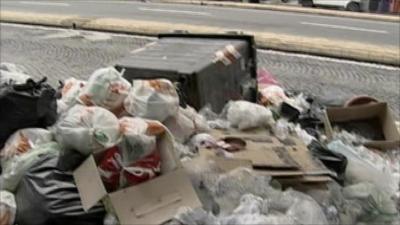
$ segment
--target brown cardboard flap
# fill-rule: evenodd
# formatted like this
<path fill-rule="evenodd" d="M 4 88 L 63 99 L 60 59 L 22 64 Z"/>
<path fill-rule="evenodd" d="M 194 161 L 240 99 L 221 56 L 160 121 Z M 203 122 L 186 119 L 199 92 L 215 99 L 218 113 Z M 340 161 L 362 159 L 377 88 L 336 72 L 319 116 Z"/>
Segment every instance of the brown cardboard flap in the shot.
<path fill-rule="evenodd" d="M 93 157 L 94 156 L 90 156 L 73 172 L 73 176 L 78 189 L 82 204 L 84 210 L 87 211 L 92 207 L 105 196 L 107 195 L 107 192 L 103 185 L 100 175 L 98 173 L 96 163 Z"/>
<path fill-rule="evenodd" d="M 190 207 L 192 208 L 201 207 L 201 204 L 193 188 L 191 183 L 183 169 L 177 169 L 142 184 L 126 188 L 122 190 L 109 194 L 113 206 L 121 224 L 161 224 L 172 218 L 180 207 Z"/>
<path fill-rule="evenodd" d="M 346 122 L 364 120 L 368 119 L 379 118 L 379 122 L 381 123 L 381 130 L 385 139 L 383 140 L 374 140 L 366 142 L 364 145 L 371 148 L 375 148 L 383 150 L 389 149 L 393 149 L 399 147 L 400 143 L 400 134 L 397 128 L 393 117 L 391 111 L 388 106 L 384 101 L 379 103 L 373 103 L 359 106 L 345 107 L 339 107 L 327 108 L 325 114 L 324 122 L 326 134 L 329 140 L 333 138 L 333 134 L 332 123 L 339 122 Z"/>
<path fill-rule="evenodd" d="M 362 105 L 358 106 L 346 107 L 335 107 L 327 108 L 327 112 L 329 120 L 332 122 L 343 122 L 355 120 L 362 120 L 371 118 L 375 117 L 379 117 L 384 113 L 386 113 L 387 105 L 386 103 L 372 103 L 370 104 Z"/>

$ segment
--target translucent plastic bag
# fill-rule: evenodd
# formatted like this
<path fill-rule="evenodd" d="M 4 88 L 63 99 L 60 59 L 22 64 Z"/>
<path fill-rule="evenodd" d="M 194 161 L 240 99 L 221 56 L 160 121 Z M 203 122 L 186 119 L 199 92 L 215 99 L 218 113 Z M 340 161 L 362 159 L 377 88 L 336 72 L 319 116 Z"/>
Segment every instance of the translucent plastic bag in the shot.
<path fill-rule="evenodd" d="M 368 181 L 373 183 L 383 190 L 387 191 L 390 193 L 394 193 L 398 190 L 399 186 L 398 181 L 392 173 L 388 170 L 382 170 L 377 167 L 378 165 L 370 161 L 363 158 L 363 155 L 356 151 L 354 147 L 349 145 L 345 145 L 342 141 L 339 140 L 330 142 L 327 146 L 329 150 L 339 153 L 343 155 L 347 158 L 348 162 L 347 167 L 345 173 L 345 183 L 351 184 L 355 184 Z M 366 151 L 365 154 L 369 154 Z"/>
<path fill-rule="evenodd" d="M 162 122 L 169 117 L 174 115 L 178 112 L 179 108 L 179 97 L 175 88 L 173 84 L 169 80 L 163 79 L 158 79 L 156 80 L 134 80 L 132 89 L 127 97 L 124 102 L 125 110 L 130 114 L 134 116 L 157 120 Z"/>
<path fill-rule="evenodd" d="M 114 67 L 108 67 L 96 70 L 90 77 L 86 85 L 80 93 L 78 97 L 78 101 L 87 106 L 99 106 L 107 109 L 118 115 L 123 112 L 123 102 L 128 94 L 131 87 L 130 83 L 122 77 L 122 73 L 118 72 Z"/>
<path fill-rule="evenodd" d="M 18 84 L 22 84 L 26 83 L 27 80 L 31 78 L 26 72 L 26 69 L 20 66 L 10 63 L 6 63 L 4 62 L 0 64 L 0 84 L 11 84 L 9 83 Z"/>
<path fill-rule="evenodd" d="M 17 208 L 14 195 L 11 193 L 7 191 L 0 191 L 0 224 L 3 225 L 13 225 L 15 220 L 16 212 Z"/>
<path fill-rule="evenodd" d="M 43 157 L 49 155 L 58 155 L 60 148 L 58 144 L 54 142 L 51 142 L 46 144 L 38 145 L 32 149 L 28 152 L 24 154 L 13 158 L 3 165 L 3 173 L 0 178 L 0 185 L 1 185 L 0 189 L 6 190 L 14 192 L 20 181 L 28 169 Z"/>
<path fill-rule="evenodd" d="M 209 130 L 209 127 L 204 117 L 197 113 L 194 109 L 189 106 L 185 108 L 180 108 L 178 114 L 177 114 L 166 119 L 163 123 L 171 132 L 174 136 L 177 141 L 181 143 L 185 143 L 191 136 L 199 132 L 205 132 Z"/>
<path fill-rule="evenodd" d="M 86 81 L 78 80 L 74 78 L 69 78 L 64 81 L 63 86 L 61 89 L 61 97 L 62 98 L 57 101 L 58 107 L 58 113 L 62 113 L 66 111 L 71 107 L 77 103 L 77 98 L 80 93 L 85 86 L 86 85 Z"/>
<path fill-rule="evenodd" d="M 271 111 L 263 106 L 253 103 L 245 101 L 234 101 L 236 102 L 230 101 L 227 106 L 227 118 L 229 122 L 230 122 L 232 126 L 237 127 L 241 130 L 252 128 L 263 127 L 268 126 L 272 127 L 275 122 Z"/>
<path fill-rule="evenodd" d="M 75 105 L 58 121 L 54 127 L 55 138 L 65 150 L 76 150 L 86 155 L 112 147 L 119 143 L 121 135 L 119 122 L 115 115 L 103 108 L 94 106 L 90 107 L 79 105 Z"/>
<path fill-rule="evenodd" d="M 5 144 L 4 148 L 0 152 L 0 158 L 3 165 L 9 160 L 15 156 L 23 154 L 27 152 L 36 146 L 39 145 L 51 142 L 53 140 L 53 136 L 51 132 L 45 129 L 37 128 L 28 128 L 22 129 L 16 132 L 9 138 Z"/>

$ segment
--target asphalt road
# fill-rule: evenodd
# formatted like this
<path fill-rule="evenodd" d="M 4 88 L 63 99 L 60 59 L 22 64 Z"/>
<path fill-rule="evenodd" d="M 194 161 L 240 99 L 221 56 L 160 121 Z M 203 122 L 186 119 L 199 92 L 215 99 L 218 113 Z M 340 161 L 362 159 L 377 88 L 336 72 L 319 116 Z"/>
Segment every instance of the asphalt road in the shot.
<path fill-rule="evenodd" d="M 9 62 L 24 66 L 31 75 L 36 78 L 47 76 L 51 84 L 57 86 L 59 80 L 63 80 L 69 77 L 87 79 L 94 70 L 101 67 L 111 65 L 113 61 L 128 54 L 133 50 L 141 47 L 153 41 L 153 38 L 84 31 L 70 30 L 6 24 L 1 24 L 0 41 L 1 45 L 0 62 Z M 400 106 L 400 68 L 319 57 L 271 51 L 258 50 L 258 67 L 263 67 L 275 75 L 286 89 L 303 92 L 332 99 L 344 99 L 354 95 L 366 94 L 388 102 L 396 117 L 399 118 Z"/>
<path fill-rule="evenodd" d="M 100 17 L 134 19 L 175 23 L 182 23 L 198 25 L 205 25 L 221 27 L 234 30 L 246 30 L 270 32 L 312 37 L 320 37 L 339 40 L 366 43 L 376 45 L 388 45 L 394 48 L 400 48 L 400 24 L 396 23 L 316 15 L 311 15 L 298 13 L 261 10 L 244 9 L 189 5 L 136 2 L 137 1 L 119 1 L 115 0 L 109 1 L 102 0 L 98 1 L 87 1 L 83 0 L 77 1 L 51 1 L 47 0 L 39 1 L 11 1 L 1 0 L 1 10 L 8 10 L 30 12 L 37 12 L 57 14 L 71 14 L 96 18 Z"/>

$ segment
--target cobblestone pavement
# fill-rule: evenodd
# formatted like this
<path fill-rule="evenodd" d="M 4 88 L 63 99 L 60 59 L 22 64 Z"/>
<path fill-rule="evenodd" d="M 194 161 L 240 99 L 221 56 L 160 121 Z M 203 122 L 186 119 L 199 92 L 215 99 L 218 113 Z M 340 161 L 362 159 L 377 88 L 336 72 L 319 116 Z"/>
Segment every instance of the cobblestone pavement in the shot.
<path fill-rule="evenodd" d="M 37 77 L 47 76 L 53 85 L 57 85 L 57 80 L 64 79 L 71 76 L 85 79 L 97 68 L 102 66 L 111 65 L 113 61 L 127 54 L 134 49 L 141 47 L 153 40 L 149 38 L 123 35 L 112 35 L 104 33 L 76 31 L 6 24 L 1 24 L 0 62 L 10 62 L 24 66 L 32 76 Z M 397 117 L 399 117 L 400 91 L 400 68 L 397 68 L 325 58 L 260 50 L 258 54 L 259 67 L 264 67 L 277 77 L 286 88 L 311 93 L 315 95 L 325 95 L 329 92 L 332 97 L 359 94 L 367 94 L 385 101 L 389 102 Z"/>

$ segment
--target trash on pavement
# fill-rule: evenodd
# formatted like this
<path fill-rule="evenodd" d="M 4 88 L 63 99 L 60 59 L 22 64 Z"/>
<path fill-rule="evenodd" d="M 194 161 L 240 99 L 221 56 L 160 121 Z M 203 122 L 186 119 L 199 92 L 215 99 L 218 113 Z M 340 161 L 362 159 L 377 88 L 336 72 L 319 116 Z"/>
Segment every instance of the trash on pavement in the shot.
<path fill-rule="evenodd" d="M 121 224 L 160 224 L 172 218 L 175 214 L 177 209 L 183 206 L 192 207 L 200 207 L 201 205 L 191 184 L 180 162 L 175 154 L 173 139 L 170 133 L 166 130 L 159 140 L 158 146 L 161 157 L 161 175 L 152 179 L 149 181 L 112 192 L 107 192 L 97 168 L 96 159 L 101 153 L 89 156 L 73 173 L 79 192 L 84 210 L 88 210 L 99 201 L 104 199 L 105 203 L 118 218 Z"/>
<path fill-rule="evenodd" d="M 80 199 L 77 188 L 74 182 L 71 172 L 64 172 L 57 169 L 57 165 L 58 157 L 54 155 L 47 155 L 42 158 L 33 165 L 26 173 L 23 177 L 16 191 L 15 196 L 18 209 L 17 211 L 16 224 L 27 225 L 52 225 L 56 224 L 87 225 L 95 225 L 102 224 L 105 213 L 104 205 L 97 204 L 88 211 L 84 211 Z"/>
<path fill-rule="evenodd" d="M 90 107 L 81 105 L 75 105 L 61 118 L 57 122 L 54 127 L 55 138 L 62 147 L 64 151 L 76 150 L 85 155 L 88 155 L 94 152 L 101 151 L 114 146 L 120 141 L 120 125 L 118 120 L 113 113 L 103 108 L 95 106 Z"/>
<path fill-rule="evenodd" d="M 53 141 L 53 136 L 51 132 L 45 129 L 39 128 L 26 128 L 17 131 L 9 138 L 5 144 L 3 149 L 0 150 L 0 156 L 1 164 L 6 164 L 8 160 L 9 160 L 15 156 L 21 155 L 29 151 L 34 148 L 38 145 L 45 144 Z"/>
<path fill-rule="evenodd" d="M 391 170 L 390 165 L 381 165 L 379 164 L 387 162 L 380 157 L 380 156 L 366 148 L 358 148 L 358 152 L 354 146 L 344 144 L 341 140 L 337 140 L 331 142 L 327 145 L 328 149 L 334 152 L 340 153 L 346 157 L 348 162 L 347 167 L 345 173 L 345 182 L 351 184 L 355 184 L 366 181 L 371 182 L 376 185 L 381 189 L 386 191 L 390 193 L 394 193 L 399 190 L 399 179 L 395 177 Z M 377 159 L 381 159 L 382 163 L 378 163 Z"/>
<path fill-rule="evenodd" d="M 271 111 L 264 107 L 251 102 L 243 101 L 233 101 L 227 104 L 227 119 L 231 124 L 232 126 L 236 127 L 241 130 L 252 128 L 265 127 L 272 127 L 275 122 Z"/>
<path fill-rule="evenodd" d="M 7 191 L 0 191 L 0 224 L 3 225 L 13 225 L 15 220 L 17 208 L 14 195 L 11 193 Z"/>
<path fill-rule="evenodd" d="M 27 74 L 27 73 L 25 68 L 21 67 L 21 66 L 10 63 L 0 63 L 0 85 L 3 84 L 22 84 L 26 83 L 27 80 L 32 78 Z"/>
<path fill-rule="evenodd" d="M 133 83 L 132 88 L 124 102 L 124 107 L 127 113 L 133 116 L 156 120 L 163 122 L 166 119 L 171 116 L 176 115 L 179 109 L 179 97 L 173 84 L 169 80 L 163 79 L 159 79 L 155 80 L 134 80 Z"/>
<path fill-rule="evenodd" d="M 57 116 L 57 107 L 55 95 L 56 91 L 46 82 L 46 78 L 36 82 L 30 79 L 29 79 L 23 84 L 10 84 L 0 85 L 0 133 L 0 148 L 3 148 L 5 142 L 13 133 L 19 129 L 32 127 L 41 128 L 46 128 L 56 122 Z"/>
<path fill-rule="evenodd" d="M 128 94 L 131 87 L 130 83 L 122 77 L 122 73 L 118 72 L 115 68 L 111 67 L 97 69 L 90 77 L 87 83 L 80 92 L 78 97 L 78 101 L 83 104 L 87 106 L 99 106 L 109 110 L 118 116 L 119 114 L 123 112 L 123 102 Z"/>
<path fill-rule="evenodd" d="M 177 114 L 166 119 L 163 123 L 171 132 L 175 138 L 178 142 L 183 143 L 187 142 L 189 138 L 193 135 L 197 133 L 203 132 L 207 132 L 209 129 L 208 123 L 204 117 L 196 112 L 192 107 L 188 106 L 185 108 L 180 107 Z"/>
<path fill-rule="evenodd" d="M 121 59 L 116 60 L 115 66 L 119 71 L 125 70 L 124 76 L 128 81 L 139 79 L 156 79 L 165 78 L 176 84 L 179 88 L 181 95 L 181 107 L 187 104 L 199 110 L 208 104 L 215 112 L 220 113 L 226 103 L 231 100 L 236 100 L 243 99 L 252 102 L 256 102 L 257 98 L 257 66 L 256 49 L 253 36 L 238 34 L 200 34 L 178 33 L 172 33 L 168 34 L 160 34 L 155 42 L 150 43 L 144 47 L 132 52 Z"/>
<path fill-rule="evenodd" d="M 18 156 L 15 156 L 2 165 L 3 171 L 0 177 L 0 189 L 9 191 L 14 192 L 25 173 L 38 161 L 42 158 L 48 155 L 59 155 L 60 148 L 58 144 L 54 142 L 49 142 L 49 143 L 38 145 L 26 153 Z"/>
<path fill-rule="evenodd" d="M 57 100 L 58 112 L 60 114 L 65 112 L 70 108 L 76 104 L 78 103 L 78 99 L 77 99 L 82 90 L 86 85 L 87 83 L 86 81 L 78 80 L 72 77 L 67 79 L 62 83 L 61 91 L 60 89 L 61 98 Z"/>
<path fill-rule="evenodd" d="M 395 122 L 389 108 L 387 103 L 382 102 L 380 103 L 373 103 L 365 105 L 347 107 L 327 108 L 326 110 L 325 127 L 328 138 L 333 138 L 333 126 L 337 125 L 348 131 L 353 132 L 362 136 L 368 140 L 363 144 L 366 146 L 371 148 L 386 149 L 392 149 L 400 146 L 400 134 L 396 127 Z"/>

